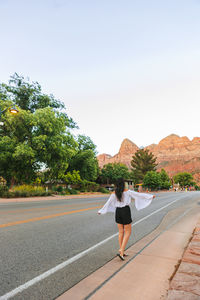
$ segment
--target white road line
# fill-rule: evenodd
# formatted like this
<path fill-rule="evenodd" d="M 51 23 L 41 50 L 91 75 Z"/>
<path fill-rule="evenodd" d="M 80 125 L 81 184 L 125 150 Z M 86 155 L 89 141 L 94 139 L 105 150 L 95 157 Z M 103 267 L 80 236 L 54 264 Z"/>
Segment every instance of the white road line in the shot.
<path fill-rule="evenodd" d="M 100 246 L 104 244 L 113 238 L 118 235 L 118 232 L 107 238 L 93 246 L 85 250 L 71 258 L 51 269 L 36 277 L 22 285 L 9 292 L 2 296 L 0 296 L 0 300 L 5 300 L 9 299 L 19 293 L 40 281 L 44 279 L 58 271 L 62 269 L 68 265 L 79 259 L 93 250 Z M 133 224 L 131 225 L 133 226 L 140 223 L 155 214 L 167 207 L 178 201 L 182 200 L 182 198 L 173 201 L 157 210 L 153 212 L 141 219 L 137 221 Z"/>

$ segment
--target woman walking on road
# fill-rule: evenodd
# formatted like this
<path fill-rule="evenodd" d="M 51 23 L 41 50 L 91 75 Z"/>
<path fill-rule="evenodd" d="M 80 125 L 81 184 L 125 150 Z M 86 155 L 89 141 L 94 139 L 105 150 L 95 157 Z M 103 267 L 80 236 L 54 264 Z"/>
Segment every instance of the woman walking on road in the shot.
<path fill-rule="evenodd" d="M 148 206 L 151 202 L 155 195 L 140 193 L 130 190 L 125 191 L 125 183 L 123 179 L 119 179 L 116 184 L 115 193 L 111 194 L 108 200 L 102 208 L 98 212 L 98 214 L 105 214 L 108 212 L 115 212 L 115 220 L 117 224 L 119 232 L 118 238 L 120 249 L 118 255 L 122 261 L 126 255 L 124 252 L 131 233 L 131 225 L 132 221 L 130 207 L 131 200 L 134 199 L 136 208 L 138 210 L 142 209 Z"/>

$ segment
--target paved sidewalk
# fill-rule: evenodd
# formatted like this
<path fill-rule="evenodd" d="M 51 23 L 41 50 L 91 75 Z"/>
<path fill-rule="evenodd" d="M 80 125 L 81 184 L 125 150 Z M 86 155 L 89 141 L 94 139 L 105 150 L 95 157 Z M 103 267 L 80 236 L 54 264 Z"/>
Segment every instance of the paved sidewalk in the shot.
<path fill-rule="evenodd" d="M 128 249 L 128 257 L 124 263 L 117 257 L 77 284 L 56 300 L 66 300 L 70 299 L 79 300 L 85 299 L 98 300 L 108 300 L 113 299 L 118 300 L 163 300 L 168 298 L 168 300 L 176 300 L 180 299 L 195 300 L 200 299 L 200 295 L 198 298 L 169 298 L 167 295 L 169 288 L 169 280 L 175 272 L 184 252 L 185 248 L 191 238 L 194 229 L 200 217 L 199 207 L 195 207 L 187 212 L 179 221 L 166 230 L 166 225 L 170 221 L 170 212 L 163 220 L 158 228 Z M 180 214 L 184 215 L 180 207 Z M 170 286 L 170 294 L 172 287 L 174 286 Z M 200 279 L 198 284 L 200 287 Z M 165 222 L 168 217 L 168 222 Z"/>
<path fill-rule="evenodd" d="M 184 253 L 179 267 L 177 271 L 170 284 L 170 288 L 168 294 L 167 300 L 196 300 L 200 299 L 200 218 L 198 223 L 197 223 L 190 242 L 187 247 Z"/>

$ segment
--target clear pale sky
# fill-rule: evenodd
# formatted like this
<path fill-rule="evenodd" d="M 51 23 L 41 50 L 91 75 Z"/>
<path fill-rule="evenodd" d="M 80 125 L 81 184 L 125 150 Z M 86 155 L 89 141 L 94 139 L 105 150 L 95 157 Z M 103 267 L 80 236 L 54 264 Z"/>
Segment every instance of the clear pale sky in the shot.
<path fill-rule="evenodd" d="M 152 143 L 157 143 L 163 138 L 172 133 L 191 138 L 200 135 L 200 4 L 200 0 L 169 0 L 165 1 L 157 0 L 71 0 L 0 0 L 0 82 L 8 82 L 9 78 L 15 72 L 40 83 L 45 93 L 52 94 L 65 103 L 68 115 L 72 117 L 81 129 L 77 133 L 88 135 L 96 145 L 99 153 L 116 154 L 123 139 L 128 138 L 139 146 L 146 146 Z"/>

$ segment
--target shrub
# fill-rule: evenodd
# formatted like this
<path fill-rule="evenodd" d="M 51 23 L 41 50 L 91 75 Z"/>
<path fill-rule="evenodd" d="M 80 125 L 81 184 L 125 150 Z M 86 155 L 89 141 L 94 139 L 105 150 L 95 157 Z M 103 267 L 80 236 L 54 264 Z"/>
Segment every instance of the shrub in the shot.
<path fill-rule="evenodd" d="M 66 188 L 64 191 L 65 196 L 66 195 L 70 195 L 70 189 Z"/>
<path fill-rule="evenodd" d="M 92 182 L 85 180 L 83 180 L 79 187 L 80 191 L 83 192 L 94 192 L 98 191 L 99 187 L 99 184 L 95 183 L 96 182 Z"/>
<path fill-rule="evenodd" d="M 55 192 L 57 191 L 57 187 L 56 186 L 52 186 L 52 191 Z"/>
<path fill-rule="evenodd" d="M 51 191 L 46 192 L 44 188 L 40 186 L 24 185 L 20 185 L 22 186 L 16 186 L 14 187 L 7 193 L 7 197 L 23 197 L 40 196 L 44 196 L 51 195 Z"/>
<path fill-rule="evenodd" d="M 104 193 L 108 194 L 109 192 L 106 188 L 102 187 L 101 186 L 98 190 L 98 192 Z"/>
<path fill-rule="evenodd" d="M 69 189 L 70 194 L 75 194 L 75 195 L 79 193 L 79 191 L 75 189 Z"/>
<path fill-rule="evenodd" d="M 5 185 L 0 185 L 0 197 L 6 197 L 6 195 L 8 192 L 8 187 Z"/>
<path fill-rule="evenodd" d="M 63 187 L 62 186 L 58 186 L 56 189 L 56 191 L 60 193 L 63 192 Z"/>
<path fill-rule="evenodd" d="M 0 185 L 4 185 L 4 187 L 7 183 L 7 182 L 1 175 L 0 178 Z"/>

